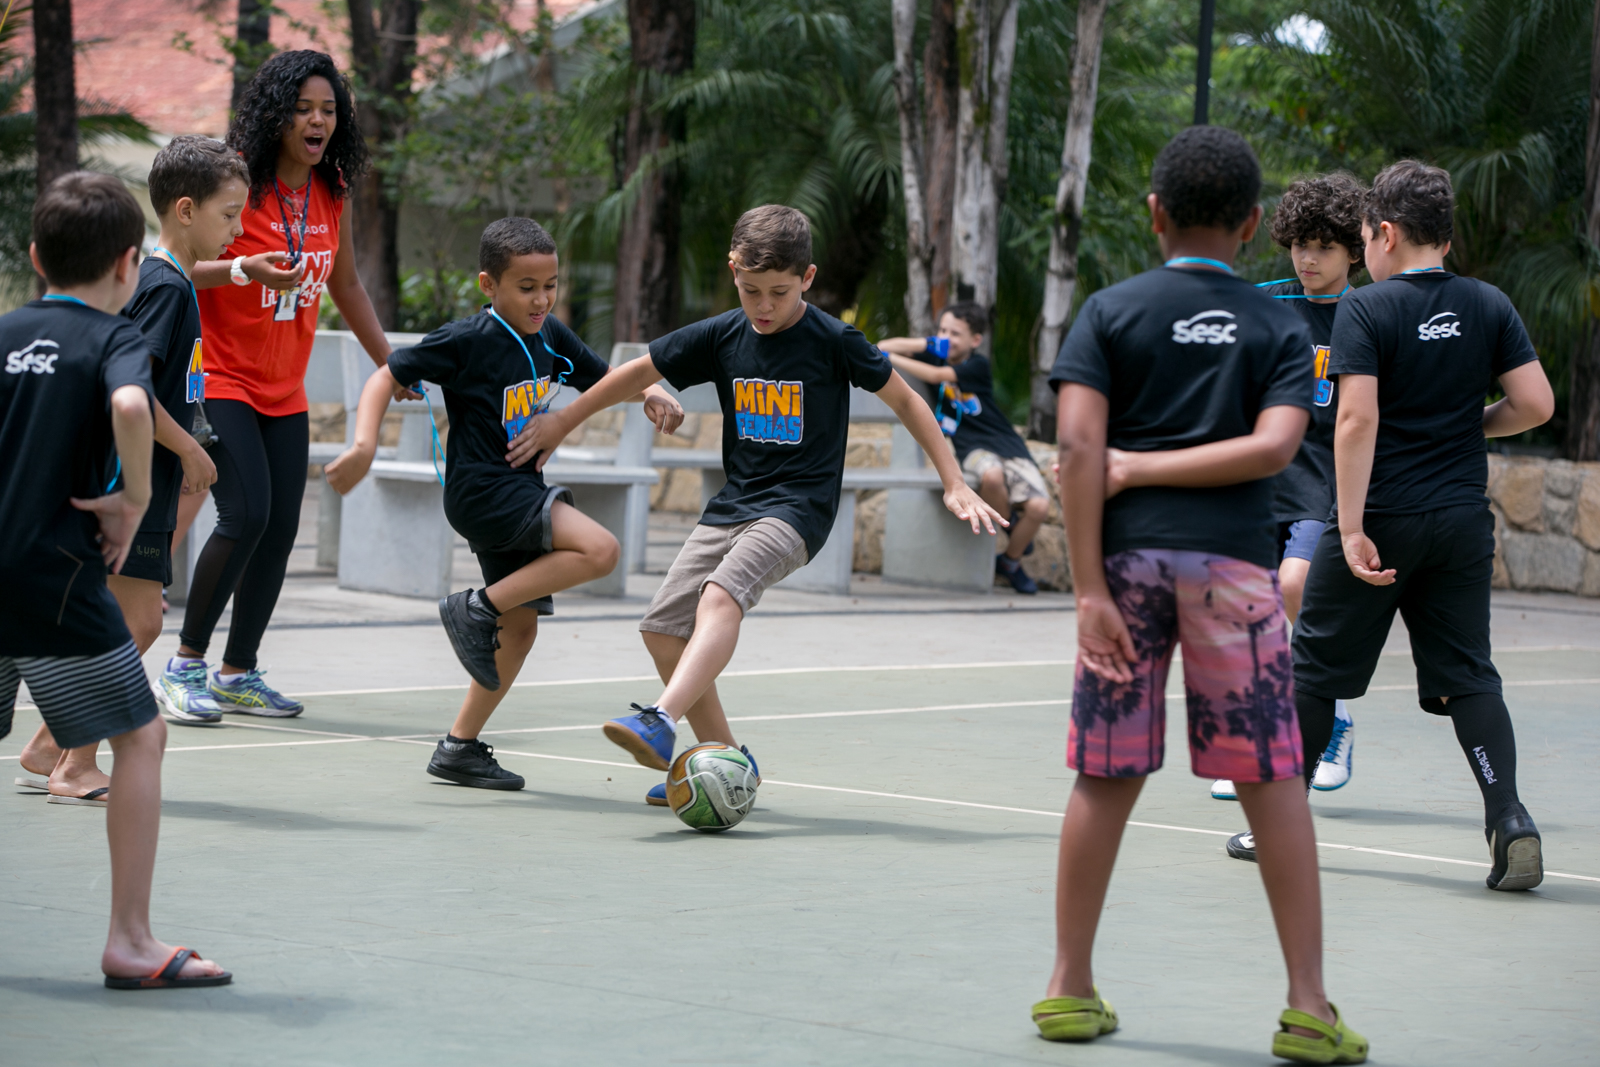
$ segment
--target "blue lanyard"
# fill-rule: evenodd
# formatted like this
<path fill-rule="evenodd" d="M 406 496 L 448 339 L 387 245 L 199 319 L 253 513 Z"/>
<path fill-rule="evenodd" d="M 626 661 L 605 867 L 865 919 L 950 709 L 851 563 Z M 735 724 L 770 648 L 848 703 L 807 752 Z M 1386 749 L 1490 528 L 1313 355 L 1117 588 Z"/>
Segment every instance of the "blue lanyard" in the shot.
<path fill-rule="evenodd" d="M 178 262 L 173 253 L 157 245 L 152 251 L 152 255 L 159 255 L 165 258 L 180 274 L 191 287 L 191 296 L 195 296 L 195 287 L 189 275 Z"/>
<path fill-rule="evenodd" d="M 1201 265 L 1217 268 L 1231 275 L 1235 273 L 1231 265 L 1218 260 L 1202 257 L 1175 257 L 1166 261 L 1163 266 L 1169 267 L 1191 265 Z"/>
<path fill-rule="evenodd" d="M 87 303 L 78 297 L 65 294 L 44 294 L 42 300 L 74 303 L 88 308 Z M 117 458 L 114 473 L 105 490 L 105 494 L 111 494 L 121 474 L 122 468 L 120 454 Z"/>
<path fill-rule="evenodd" d="M 1426 273 L 1444 273 L 1444 267 L 1428 267 L 1426 268 L 1415 268 L 1400 272 L 1401 275 L 1408 275 Z"/>
<path fill-rule="evenodd" d="M 1298 299 L 1324 301 L 1337 301 L 1352 291 L 1353 287 L 1347 283 L 1346 288 L 1339 293 L 1331 295 L 1291 294 L 1273 295 L 1271 299 L 1284 300 L 1291 300 Z M 1299 283 L 1297 278 L 1286 278 L 1256 283 L 1257 288 L 1293 282 Z"/>
<path fill-rule="evenodd" d="M 299 263 L 304 249 L 308 220 L 312 177 L 308 175 L 303 203 L 297 207 L 297 219 L 299 223 L 298 246 L 290 222 L 286 203 L 281 190 L 287 188 L 281 180 L 275 178 L 274 191 L 280 210 L 280 216 L 285 232 L 285 238 L 291 266 Z M 294 206 L 294 190 L 290 189 L 287 203 Z"/>
<path fill-rule="evenodd" d="M 532 381 L 536 384 L 539 376 L 530 351 L 519 333 L 504 320 L 491 305 L 484 309 L 507 330 L 524 352 L 529 364 Z M 568 369 L 556 376 L 555 385 L 558 388 L 566 383 L 566 379 L 576 369 L 571 361 L 553 350 L 544 338 L 541 330 L 537 335 L 544 348 L 552 357 L 566 363 Z M 534 415 L 547 412 L 555 396 L 556 388 L 552 388 L 544 403 L 533 411 Z"/>

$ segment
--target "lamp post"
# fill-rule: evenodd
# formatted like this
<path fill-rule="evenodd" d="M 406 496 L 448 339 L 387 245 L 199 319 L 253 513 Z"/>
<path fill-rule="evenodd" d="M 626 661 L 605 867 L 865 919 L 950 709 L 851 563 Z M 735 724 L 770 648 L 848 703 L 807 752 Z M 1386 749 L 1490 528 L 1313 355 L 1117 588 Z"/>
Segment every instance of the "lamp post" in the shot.
<path fill-rule="evenodd" d="M 1201 0 L 1200 22 L 1197 44 L 1197 56 L 1194 125 L 1206 125 L 1209 121 L 1209 83 L 1211 72 L 1212 40 L 1215 9 L 1215 0 Z"/>

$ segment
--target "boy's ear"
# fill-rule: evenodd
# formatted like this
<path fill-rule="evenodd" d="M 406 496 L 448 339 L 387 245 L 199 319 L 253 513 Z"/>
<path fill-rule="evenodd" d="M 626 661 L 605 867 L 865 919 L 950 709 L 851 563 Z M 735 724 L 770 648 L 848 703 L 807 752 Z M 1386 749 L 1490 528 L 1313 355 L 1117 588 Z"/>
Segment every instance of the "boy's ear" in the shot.
<path fill-rule="evenodd" d="M 1239 230 L 1237 235 L 1241 244 L 1249 242 L 1254 236 L 1261 222 L 1264 212 L 1261 205 L 1257 204 Z"/>
<path fill-rule="evenodd" d="M 1157 194 L 1151 191 L 1146 198 L 1147 206 L 1151 216 L 1151 231 L 1158 234 L 1167 232 L 1172 228 L 1170 218 L 1167 214 Z"/>
<path fill-rule="evenodd" d="M 46 278 L 37 250 L 36 242 L 30 242 L 29 247 L 29 257 L 33 268 L 40 278 Z"/>
<path fill-rule="evenodd" d="M 478 275 L 478 286 L 481 292 L 492 299 L 496 288 L 495 280 L 488 272 L 480 271 Z"/>
<path fill-rule="evenodd" d="M 801 292 L 808 291 L 812 284 L 816 274 L 817 269 L 815 264 L 810 264 L 807 268 L 802 277 L 801 284 Z"/>
<path fill-rule="evenodd" d="M 118 285 L 125 284 L 136 270 L 140 249 L 135 246 L 130 246 L 118 259 L 114 265 L 115 281 Z"/>
<path fill-rule="evenodd" d="M 188 226 L 192 225 L 195 219 L 197 203 L 190 197 L 185 196 L 177 198 L 170 210 L 173 216 L 181 225 Z"/>

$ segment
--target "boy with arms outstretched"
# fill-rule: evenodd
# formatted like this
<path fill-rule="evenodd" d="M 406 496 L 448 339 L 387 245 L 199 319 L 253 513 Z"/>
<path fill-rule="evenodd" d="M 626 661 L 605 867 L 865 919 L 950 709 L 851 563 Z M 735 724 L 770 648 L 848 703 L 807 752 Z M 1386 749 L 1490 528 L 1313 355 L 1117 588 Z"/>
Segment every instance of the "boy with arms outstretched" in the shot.
<path fill-rule="evenodd" d="M 678 721 L 687 716 L 699 741 L 737 746 L 716 691 L 715 679 L 732 657 L 742 619 L 769 587 L 814 558 L 830 534 L 840 497 L 852 385 L 876 393 L 895 411 L 939 470 L 947 508 L 974 528 L 1003 520 L 966 485 L 927 405 L 858 331 L 803 301 L 815 275 L 808 220 L 794 208 L 768 205 L 745 212 L 734 227 L 728 261 L 742 307 L 653 340 L 648 355 L 632 361 L 567 408 L 535 420 L 512 454 L 539 461 L 588 415 L 664 377 L 677 389 L 714 382 L 724 414 L 722 450 L 728 484 L 711 500 L 639 625 L 666 688 L 655 702 L 604 725 L 605 734 L 643 765 L 665 771 L 671 765 Z M 651 791 L 650 802 L 665 805 L 664 784 Z"/>
<path fill-rule="evenodd" d="M 539 466 L 529 464 L 512 445 L 534 414 L 547 408 L 561 384 L 585 391 L 605 379 L 611 368 L 554 316 L 559 266 L 554 239 L 532 219 L 512 217 L 490 223 L 481 237 L 479 286 L 491 301 L 480 313 L 437 329 L 413 347 L 399 349 L 369 379 L 361 396 L 353 445 L 327 468 L 328 484 L 345 494 L 365 475 L 376 453 L 378 430 L 396 383 L 434 382 L 442 388 L 449 418 L 444 506 L 450 525 L 467 539 L 484 575 L 485 587 L 454 593 L 440 601 L 441 617 L 451 644 L 471 679 L 468 694 L 448 735 L 438 743 L 427 773 L 465 786 L 521 790 L 525 779 L 501 767 L 478 736 L 535 643 L 538 616 L 553 613 L 552 593 L 607 575 L 618 563 L 617 539 L 574 507 L 570 489 L 545 483 Z M 643 389 L 646 413 L 663 433 L 672 433 L 682 421 L 682 408 L 664 389 Z M 638 399 L 636 387 L 615 400 Z"/>
<path fill-rule="evenodd" d="M 232 976 L 187 948 L 168 946 L 155 939 L 149 925 L 149 905 L 160 820 L 160 769 L 166 734 L 138 653 L 105 577 L 123 567 L 149 501 L 153 432 L 150 351 L 139 327 L 115 314 L 136 291 L 138 255 L 145 233 L 143 213 L 119 180 L 108 175 L 74 172 L 54 181 L 34 203 L 30 256 L 48 286 L 45 295 L 0 319 L 0 350 L 7 352 L 0 378 L 0 587 L 6 590 L 5 610 L 0 611 L 0 738 L 10 731 L 19 684 L 24 680 L 55 742 L 68 750 L 109 740 L 116 758 L 105 822 L 111 855 L 112 923 L 101 963 L 107 987 L 124 989 L 227 984 Z M 106 492 L 113 456 L 120 465 L 121 490 Z"/>
<path fill-rule="evenodd" d="M 1447 171 L 1405 160 L 1380 172 L 1364 205 L 1365 262 L 1375 283 L 1344 298 L 1335 324 L 1330 369 L 1340 392 L 1335 437 L 1338 527 L 1326 529 L 1317 545 L 1293 642 L 1294 681 L 1303 727 L 1332 732 L 1334 701 L 1364 694 L 1398 609 L 1405 621 L 1417 672 L 1419 703 L 1426 712 L 1449 717 L 1482 797 L 1492 867 L 1486 883 L 1491 890 L 1527 890 L 1543 880 L 1540 833 L 1517 796 L 1514 730 L 1491 657 L 1489 625 L 1495 526 L 1486 495 L 1485 438 L 1514 435 L 1547 422 L 1553 411 L 1552 391 L 1521 321 L 1507 297 L 1492 285 L 1451 274 L 1442 267 L 1453 236 L 1453 192 Z M 1505 398 L 1484 407 L 1484 398 L 1499 386 Z"/>
<path fill-rule="evenodd" d="M 1010 516 L 1007 549 L 996 557 L 996 568 L 1018 593 L 1036 595 L 1037 584 L 1021 567 L 1021 558 L 1032 550 L 1032 539 L 1048 514 L 1050 492 L 1025 443 L 1005 417 L 994 397 L 990 360 L 979 351 L 989 318 L 979 305 L 960 302 L 943 309 L 935 338 L 891 338 L 878 343 L 898 371 L 939 387 L 936 411 L 940 426 L 951 441 L 962 469 L 980 479 L 979 493 L 991 507 Z"/>
<path fill-rule="evenodd" d="M 1076 594 L 1079 654 L 1067 748 L 1067 764 L 1079 772 L 1064 818 L 1057 883 L 1057 957 L 1045 999 L 1034 1006 L 1033 1019 L 1047 1039 L 1088 1040 L 1117 1028 L 1117 1016 L 1095 989 L 1090 957 L 1121 834 L 1144 781 L 1164 760 L 1166 680 L 1175 644 L 1182 643 L 1191 768 L 1198 777 L 1232 779 L 1258 841 L 1260 867 L 1289 973 L 1288 1004 L 1273 1042 L 1273 1054 L 1308 1063 L 1355 1063 L 1366 1059 L 1366 1041 L 1347 1027 L 1323 993 L 1320 887 L 1304 769 L 1319 753 L 1303 753 L 1288 674 L 1288 641 L 1276 579 L 1270 479 L 1289 463 L 1301 443 L 1311 402 L 1310 338 L 1300 318 L 1233 274 L 1231 262 L 1259 224 L 1260 168 L 1254 154 L 1238 133 L 1202 125 L 1182 132 L 1163 149 L 1153 166 L 1149 204 L 1166 266 L 1091 295 L 1072 326 L 1051 375 L 1057 389 L 1061 491 Z"/>

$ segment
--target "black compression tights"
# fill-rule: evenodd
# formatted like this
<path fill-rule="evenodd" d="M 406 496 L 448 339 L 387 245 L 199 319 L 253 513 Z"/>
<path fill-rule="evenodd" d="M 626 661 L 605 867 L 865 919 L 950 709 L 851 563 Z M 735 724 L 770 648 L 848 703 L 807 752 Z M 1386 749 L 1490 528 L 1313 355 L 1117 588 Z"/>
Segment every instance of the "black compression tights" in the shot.
<path fill-rule="evenodd" d="M 308 448 L 308 415 L 263 416 L 243 401 L 220 399 L 206 401 L 206 409 L 220 441 L 209 450 L 219 474 L 213 489 L 219 523 L 199 555 L 191 582 L 180 641 L 203 655 L 230 596 L 235 604 L 223 662 L 244 669 L 256 668 L 258 648 L 278 598 L 297 531 L 307 476 Z"/>

